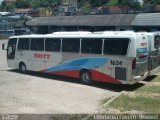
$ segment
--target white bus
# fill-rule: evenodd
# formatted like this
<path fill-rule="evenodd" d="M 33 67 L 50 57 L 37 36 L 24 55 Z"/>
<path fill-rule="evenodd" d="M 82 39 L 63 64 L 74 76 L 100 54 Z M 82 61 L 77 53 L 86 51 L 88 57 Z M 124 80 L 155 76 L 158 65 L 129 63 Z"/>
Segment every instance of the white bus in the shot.
<path fill-rule="evenodd" d="M 160 37 L 159 33 L 146 33 L 148 37 L 149 51 L 149 75 L 153 75 L 160 71 L 160 48 L 159 50 L 160 44 Z"/>
<path fill-rule="evenodd" d="M 148 74 L 148 43 L 147 36 L 143 34 L 122 35 L 118 34 L 95 34 L 88 32 L 61 32 L 57 33 L 44 35 L 26 35 L 10 37 L 8 42 L 7 53 L 8 66 L 12 68 L 18 69 L 22 72 L 31 71 L 36 71 L 51 74 L 64 76 L 76 78 L 80 78 L 83 83 L 88 84 L 92 83 L 94 81 L 104 82 L 116 84 L 133 84 L 138 82 L 146 78 Z M 4 43 L 3 48 L 4 50 Z"/>
<path fill-rule="evenodd" d="M 148 55 L 148 62 L 149 60 L 148 64 L 149 62 L 148 67 L 148 76 L 150 76 L 154 75 L 160 71 L 160 33 L 158 32 L 142 32 L 126 31 L 105 31 L 103 32 L 95 32 L 95 34 L 108 34 L 106 33 L 113 34 L 118 34 L 125 35 L 138 34 L 143 35 L 143 34 L 147 36 L 148 44 L 148 50 L 149 48 Z M 142 55 L 143 57 L 143 54 Z"/>

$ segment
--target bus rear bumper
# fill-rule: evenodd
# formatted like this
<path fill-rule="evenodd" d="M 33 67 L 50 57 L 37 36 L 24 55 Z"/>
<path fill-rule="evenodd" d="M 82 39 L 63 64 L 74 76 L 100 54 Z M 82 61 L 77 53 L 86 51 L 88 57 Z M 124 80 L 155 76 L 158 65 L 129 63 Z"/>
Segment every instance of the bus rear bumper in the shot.
<path fill-rule="evenodd" d="M 143 80 L 147 78 L 148 74 L 148 72 L 147 72 L 142 76 L 135 76 L 133 80 L 129 81 L 128 80 L 128 84 L 133 84 L 138 83 L 138 82 Z"/>

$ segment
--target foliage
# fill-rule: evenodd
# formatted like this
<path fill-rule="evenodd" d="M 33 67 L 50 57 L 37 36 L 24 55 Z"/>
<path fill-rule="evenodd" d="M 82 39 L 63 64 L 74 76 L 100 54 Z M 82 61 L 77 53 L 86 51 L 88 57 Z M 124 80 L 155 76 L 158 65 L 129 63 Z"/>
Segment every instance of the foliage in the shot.
<path fill-rule="evenodd" d="M 61 1 L 59 0 L 32 0 L 31 3 L 31 4 L 33 8 L 46 7 L 52 6 L 56 4 L 60 4 Z"/>
<path fill-rule="evenodd" d="M 15 8 L 14 4 L 6 4 L 5 0 L 4 2 L 3 0 L 0 6 L 0 10 L 3 11 L 13 11 Z"/>
<path fill-rule="evenodd" d="M 128 7 L 133 8 L 131 9 L 135 12 L 138 10 L 140 10 L 141 6 L 139 2 L 135 2 L 132 0 L 119 0 L 118 3 L 119 5 L 124 6 L 130 6 Z"/>
<path fill-rule="evenodd" d="M 92 7 L 93 5 L 93 7 L 105 5 L 109 0 L 89 0 L 89 1 Z"/>
<path fill-rule="evenodd" d="M 160 5 L 160 0 L 144 0 L 144 3 L 147 4 L 155 4 L 158 5 L 156 4 Z"/>
<path fill-rule="evenodd" d="M 109 0 L 107 4 L 108 5 L 113 6 L 114 5 L 118 5 L 119 0 Z"/>
<path fill-rule="evenodd" d="M 48 1 L 44 0 L 32 0 L 31 4 L 33 8 L 46 7 L 48 6 Z"/>
<path fill-rule="evenodd" d="M 86 2 L 81 8 L 81 12 L 84 14 L 89 14 L 91 11 L 91 6 L 89 2 Z"/>
<path fill-rule="evenodd" d="M 16 0 L 16 2 L 15 7 L 18 8 L 29 8 L 30 6 L 30 2 L 25 0 Z"/>

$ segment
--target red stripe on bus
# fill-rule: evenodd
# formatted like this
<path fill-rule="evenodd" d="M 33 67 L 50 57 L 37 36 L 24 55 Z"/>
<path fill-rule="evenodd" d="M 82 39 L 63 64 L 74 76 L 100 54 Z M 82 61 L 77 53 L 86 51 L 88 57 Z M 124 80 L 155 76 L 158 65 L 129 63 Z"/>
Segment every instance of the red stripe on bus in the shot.
<path fill-rule="evenodd" d="M 73 71 L 69 71 L 57 72 L 50 72 L 47 74 L 52 74 L 57 75 L 64 76 L 68 77 L 79 78 L 80 71 L 75 71 L 77 70 Z"/>
<path fill-rule="evenodd" d="M 114 78 L 110 76 L 100 72 L 94 70 L 90 70 L 90 71 L 92 75 L 92 79 L 96 80 L 94 81 L 103 82 L 116 84 L 123 84 L 121 82 Z"/>
<path fill-rule="evenodd" d="M 92 77 L 93 81 L 103 82 L 117 84 L 123 84 L 121 82 L 114 78 L 113 78 L 110 76 L 94 70 L 90 70 Z M 58 75 L 63 76 L 77 78 L 81 77 L 80 76 L 80 71 L 74 70 L 76 71 L 70 71 L 56 72 L 49 72 L 48 74 Z"/>

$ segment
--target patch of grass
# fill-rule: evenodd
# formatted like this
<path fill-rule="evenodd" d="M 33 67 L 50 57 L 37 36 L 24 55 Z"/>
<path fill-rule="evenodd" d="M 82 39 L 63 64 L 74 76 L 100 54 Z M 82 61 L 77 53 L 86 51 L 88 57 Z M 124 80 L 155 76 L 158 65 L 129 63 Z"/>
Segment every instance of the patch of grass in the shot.
<path fill-rule="evenodd" d="M 152 83 L 153 82 L 160 82 L 160 75 L 152 75 L 154 76 L 149 76 L 143 81 L 150 82 Z"/>
<path fill-rule="evenodd" d="M 101 102 L 102 106 L 103 105 L 108 102 L 111 98 L 110 96 L 109 98 L 103 99 Z"/>
<path fill-rule="evenodd" d="M 151 82 L 160 82 L 160 75 L 159 75 L 155 77 Z"/>
<path fill-rule="evenodd" d="M 137 89 L 136 92 L 140 92 L 141 94 L 141 92 L 150 93 L 160 93 L 160 86 L 156 86 L 152 85 L 154 86 L 144 86 L 140 88 Z"/>
<path fill-rule="evenodd" d="M 122 95 L 119 97 L 114 101 L 109 104 L 109 105 L 107 106 L 112 108 L 121 110 L 122 112 L 134 110 L 147 112 L 152 113 L 160 113 L 160 99 L 157 99 L 149 97 L 143 97 L 139 96 L 135 97 L 130 97 L 126 95 Z"/>

